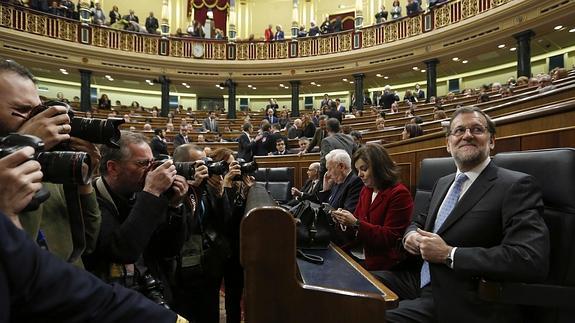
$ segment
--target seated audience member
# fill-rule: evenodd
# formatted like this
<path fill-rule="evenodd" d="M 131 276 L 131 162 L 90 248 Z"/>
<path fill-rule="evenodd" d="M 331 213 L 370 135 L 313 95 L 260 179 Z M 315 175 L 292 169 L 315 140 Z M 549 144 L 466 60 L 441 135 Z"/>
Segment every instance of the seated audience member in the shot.
<path fill-rule="evenodd" d="M 353 139 L 358 148 L 364 145 L 362 133 L 359 131 L 355 130 L 350 132 L 350 135 Z"/>
<path fill-rule="evenodd" d="M 538 91 L 541 93 L 555 89 L 555 86 L 552 84 L 552 80 L 550 76 L 546 74 L 544 75 L 542 75 L 539 80 L 539 84 Z"/>
<path fill-rule="evenodd" d="M 481 300 L 477 294 L 479 277 L 503 281 L 536 282 L 546 278 L 549 266 L 550 249 L 549 232 L 542 217 L 543 207 L 540 190 L 533 177 L 526 174 L 497 167 L 490 159 L 490 153 L 495 146 L 495 124 L 484 112 L 474 106 L 457 109 L 451 118 L 447 138 L 447 150 L 453 158 L 457 169 L 456 173 L 440 178 L 435 185 L 429 199 L 425 200 L 420 212 L 415 214 L 403 238 L 404 247 L 412 255 L 423 260 L 423 265 L 410 270 L 375 272 L 387 286 L 400 297 L 399 307 L 386 311 L 386 322 L 522 322 L 521 307 Z"/>
<path fill-rule="evenodd" d="M 319 181 L 319 174 L 320 166 L 319 162 L 315 162 L 310 164 L 307 171 L 307 179 L 301 189 L 298 189 L 292 186 L 291 193 L 294 198 L 295 199 L 287 203 L 287 205 L 294 206 L 301 201 L 306 200 L 316 203 L 318 202 L 318 192 L 320 188 Z"/>
<path fill-rule="evenodd" d="M 280 137 L 276 139 L 276 151 L 269 153 L 269 155 L 284 155 L 289 154 L 289 153 L 286 147 L 286 143 L 284 139 Z"/>
<path fill-rule="evenodd" d="M 410 223 L 413 204 L 410 191 L 400 182 L 395 164 L 385 149 L 381 145 L 368 143 L 359 149 L 353 156 L 353 163 L 358 174 L 364 185 L 359 196 L 359 201 L 353 213 L 347 210 L 334 210 L 331 215 L 336 222 L 348 228 L 352 228 L 355 239 L 347 248 L 351 248 L 355 243 L 363 248 L 365 255 L 364 267 L 369 270 L 384 270 L 389 269 L 403 260 L 402 251 L 397 247 L 397 243 L 401 238 L 407 227 Z"/>
<path fill-rule="evenodd" d="M 502 87 L 501 83 L 497 82 L 493 82 L 491 86 L 491 90 L 492 92 L 496 92 L 500 91 Z"/>
<path fill-rule="evenodd" d="M 146 132 L 151 132 L 153 131 L 152 127 L 150 123 L 145 123 L 143 126 L 143 131 Z"/>
<path fill-rule="evenodd" d="M 502 88 L 499 92 L 500 92 L 502 98 L 511 96 L 513 95 L 513 91 L 512 87 L 507 86 L 507 87 Z"/>
<path fill-rule="evenodd" d="M 170 122 L 166 124 L 166 128 L 165 129 L 166 133 L 173 133 L 174 131 L 174 124 L 171 122 Z"/>
<path fill-rule="evenodd" d="M 275 112 L 273 108 L 268 108 L 266 111 L 266 115 L 264 118 L 264 120 L 267 120 L 270 124 L 274 124 L 279 122 L 279 120 L 274 114 Z"/>
<path fill-rule="evenodd" d="M 328 117 L 322 114 L 319 118 L 319 123 L 315 133 L 307 149 L 306 148 L 306 153 L 319 151 L 320 150 L 316 147 L 320 147 L 322 141 L 328 134 L 326 129 L 326 125 Z"/>
<path fill-rule="evenodd" d="M 385 128 L 385 119 L 381 118 L 377 118 L 379 119 L 376 119 L 376 130 L 384 130 Z"/>
<path fill-rule="evenodd" d="M 539 84 L 539 79 L 535 77 L 531 77 L 530 79 L 529 77 L 528 83 L 528 87 L 539 87 L 540 83 Z"/>
<path fill-rule="evenodd" d="M 33 147 L 25 147 L 0 159 L 0 250 L 2 269 L 0 273 L 0 294 L 4 295 L 0 303 L 0 322 L 44 322 L 49 317 L 51 321 L 64 322 L 111 322 L 115 321 L 132 322 L 152 321 L 164 323 L 188 322 L 184 319 L 133 291 L 117 285 L 109 285 L 82 270 L 64 262 L 43 250 L 20 229 L 17 215 L 28 205 L 36 193 L 42 186 L 41 182 L 42 174 L 40 164 L 29 157 L 35 153 Z"/>
<path fill-rule="evenodd" d="M 183 126 L 185 127 L 180 127 L 180 131 L 179 134 L 174 137 L 174 141 L 173 143 L 174 149 L 183 144 L 189 143 L 190 141 L 189 137 L 188 136 L 188 131 L 187 127 Z"/>
<path fill-rule="evenodd" d="M 351 157 L 344 149 L 333 149 L 325 156 L 327 171 L 323 178 L 322 190 L 318 194 L 319 201 L 327 203 L 336 209 L 344 209 L 350 212 L 354 212 L 359 199 L 359 194 L 363 186 L 361 179 L 351 170 Z"/>
<path fill-rule="evenodd" d="M 433 120 L 442 120 L 447 118 L 446 112 L 442 110 L 439 110 L 435 111 L 433 116 Z"/>
<path fill-rule="evenodd" d="M 357 148 L 353 140 L 349 135 L 342 133 L 341 128 L 340 122 L 334 118 L 329 118 L 326 123 L 327 136 L 321 141 L 320 156 L 320 172 L 322 179 L 327 169 L 326 162 L 326 155 L 335 149 L 342 149 L 347 152 L 348 157 L 351 158 L 351 157 Z M 338 155 L 341 161 L 345 158 Z M 349 165 L 349 166 L 351 170 L 351 165 Z"/>
<path fill-rule="evenodd" d="M 282 129 L 286 129 L 290 122 L 290 118 L 287 111 L 286 110 L 282 110 L 280 113 L 280 117 L 279 117 L 278 121 Z"/>
<path fill-rule="evenodd" d="M 553 81 L 554 81 L 565 78 L 568 76 L 568 72 L 567 69 L 563 68 L 556 68 L 555 70 L 550 73 Z"/>
<path fill-rule="evenodd" d="M 198 134 L 197 138 L 197 142 L 200 143 L 206 143 L 206 140 L 203 134 Z"/>
<path fill-rule="evenodd" d="M 406 101 L 413 102 L 411 103 L 416 103 L 417 101 L 417 99 L 413 92 L 410 90 L 406 90 L 403 100 Z"/>
<path fill-rule="evenodd" d="M 95 179 L 93 184 L 102 216 L 102 223 L 95 251 L 84 258 L 86 268 L 106 282 L 117 282 L 127 287 L 139 289 L 150 298 L 154 298 L 158 304 L 171 302 L 169 287 L 161 270 L 165 259 L 174 255 L 178 248 L 175 238 L 181 227 L 180 206 L 188 190 L 186 179 L 176 173 L 176 169 L 171 160 L 155 163 L 150 147 L 145 136 L 136 133 L 122 132 L 118 148 L 102 147 L 102 157 L 100 165 L 100 177 Z M 155 280 L 155 284 L 151 285 L 151 280 Z"/>
<path fill-rule="evenodd" d="M 311 119 L 310 115 L 306 113 L 303 117 L 302 124 L 302 136 L 304 137 L 311 138 L 315 135 L 316 128 L 314 124 Z"/>
<path fill-rule="evenodd" d="M 299 152 L 304 154 L 308 147 L 310 142 L 308 138 L 306 137 L 301 137 L 303 138 L 299 138 L 298 142 Z"/>
<path fill-rule="evenodd" d="M 295 119 L 291 127 L 289 127 L 287 135 L 288 139 L 293 139 L 303 137 L 302 120 L 298 118 L 296 119 Z"/>
<path fill-rule="evenodd" d="M 410 0 L 406 1 L 408 2 L 406 6 L 407 15 L 409 16 L 413 16 L 419 14 L 421 10 L 421 9 L 417 0 Z"/>
<path fill-rule="evenodd" d="M 154 158 L 158 158 L 160 154 L 161 155 L 168 155 L 167 144 L 165 137 L 166 132 L 165 129 L 161 128 L 157 128 L 155 129 L 154 130 L 154 136 L 151 140 L 150 144 Z"/>
<path fill-rule="evenodd" d="M 304 25 L 301 25 L 299 28 L 297 35 L 297 37 L 306 37 L 308 33 L 307 32 Z"/>
<path fill-rule="evenodd" d="M 423 130 L 419 124 L 413 123 L 408 123 L 410 124 L 406 124 L 402 133 L 402 138 L 403 140 L 411 138 L 415 138 L 415 137 L 423 135 Z"/>
<path fill-rule="evenodd" d="M 529 81 L 529 78 L 525 76 L 522 76 L 518 77 L 516 82 L 516 86 L 527 86 Z"/>
<path fill-rule="evenodd" d="M 227 142 L 227 140 L 223 138 L 222 134 L 218 132 L 213 134 L 213 138 L 212 142 L 216 142 L 220 143 Z"/>
<path fill-rule="evenodd" d="M 477 99 L 477 103 L 481 103 L 490 101 L 490 97 L 489 94 L 485 93 L 483 93 L 479 95 Z"/>
<path fill-rule="evenodd" d="M 397 102 L 393 102 L 391 105 L 389 114 L 390 113 L 391 114 L 399 113 L 399 106 Z"/>

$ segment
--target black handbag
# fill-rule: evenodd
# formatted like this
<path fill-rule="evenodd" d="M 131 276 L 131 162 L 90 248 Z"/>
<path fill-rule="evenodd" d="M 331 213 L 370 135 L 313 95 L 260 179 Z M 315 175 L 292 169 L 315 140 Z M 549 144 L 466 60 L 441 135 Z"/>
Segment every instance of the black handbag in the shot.
<path fill-rule="evenodd" d="M 327 249 L 330 242 L 330 231 L 334 224 L 329 215 L 318 205 L 305 200 L 295 206 L 290 210 L 297 222 L 296 230 L 297 246 L 300 249 Z"/>

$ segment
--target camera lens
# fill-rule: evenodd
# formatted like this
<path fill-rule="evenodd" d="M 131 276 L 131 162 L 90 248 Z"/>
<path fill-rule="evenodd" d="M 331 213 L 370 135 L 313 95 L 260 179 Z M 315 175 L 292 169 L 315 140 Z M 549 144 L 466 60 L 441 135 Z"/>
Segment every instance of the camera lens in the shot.
<path fill-rule="evenodd" d="M 177 174 L 184 177 L 187 180 L 194 180 L 195 172 L 195 162 L 175 162 L 174 164 L 176 168 Z"/>
<path fill-rule="evenodd" d="M 61 151 L 57 152 L 46 152 L 38 154 L 37 161 L 41 164 L 41 168 L 44 175 L 42 180 L 44 181 L 61 184 L 88 184 L 92 173 L 90 156 L 86 153 L 82 152 L 66 152 Z"/>
<path fill-rule="evenodd" d="M 73 117 L 71 120 L 71 129 L 70 136 L 82 139 L 98 144 L 104 144 L 110 147 L 119 148 L 118 141 L 120 140 L 121 134 L 119 126 L 125 122 L 124 119 L 119 118 L 101 119 L 93 119 L 78 117 Z"/>

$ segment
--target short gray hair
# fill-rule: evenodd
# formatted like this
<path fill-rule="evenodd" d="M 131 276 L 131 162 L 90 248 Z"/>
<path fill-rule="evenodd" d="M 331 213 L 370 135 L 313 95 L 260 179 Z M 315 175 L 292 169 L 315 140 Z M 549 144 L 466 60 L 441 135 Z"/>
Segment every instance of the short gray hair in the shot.
<path fill-rule="evenodd" d="M 351 169 L 351 158 L 350 156 L 345 150 L 341 149 L 336 149 L 331 151 L 325 156 L 326 160 L 326 164 L 332 161 L 343 164 L 347 167 L 345 168 Z"/>
<path fill-rule="evenodd" d="M 147 137 L 142 134 L 128 131 L 121 131 L 121 137 L 118 142 L 119 148 L 114 148 L 103 145 L 101 147 L 101 158 L 99 167 L 101 175 L 107 175 L 107 162 L 111 160 L 116 161 L 127 160 L 131 158 L 131 152 L 128 146 L 131 144 L 149 144 Z"/>

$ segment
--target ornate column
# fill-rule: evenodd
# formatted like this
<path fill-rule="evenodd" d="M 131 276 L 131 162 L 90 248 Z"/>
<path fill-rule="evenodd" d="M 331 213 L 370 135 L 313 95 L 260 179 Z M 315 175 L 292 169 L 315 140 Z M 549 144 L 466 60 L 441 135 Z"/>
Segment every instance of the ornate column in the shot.
<path fill-rule="evenodd" d="M 159 82 L 161 85 L 161 110 L 160 115 L 163 117 L 167 117 L 169 112 L 169 90 L 171 81 L 165 76 L 163 75 L 159 77 Z"/>
<path fill-rule="evenodd" d="M 289 82 L 291 86 L 291 117 L 299 117 L 299 89 L 301 82 L 298 80 L 291 80 L 293 81 L 289 81 Z"/>
<path fill-rule="evenodd" d="M 432 95 L 433 96 L 437 97 L 437 72 L 436 67 L 440 60 L 436 59 L 431 59 L 423 62 L 426 64 L 426 70 L 427 70 L 426 74 L 427 78 L 427 96 L 429 99 Z"/>
<path fill-rule="evenodd" d="M 85 112 L 91 110 L 91 78 L 92 72 L 89 70 L 80 69 L 81 81 L 80 104 L 80 110 Z"/>
<path fill-rule="evenodd" d="M 351 75 L 354 77 L 355 93 L 355 107 L 359 110 L 363 110 L 363 105 L 364 101 L 363 94 L 363 81 L 365 77 L 365 74 L 361 73 Z"/>
<path fill-rule="evenodd" d="M 229 4 L 228 19 L 227 18 L 228 24 L 228 40 L 231 41 L 235 41 L 237 35 L 236 22 L 236 9 L 235 0 L 230 0 Z"/>
<path fill-rule="evenodd" d="M 297 34 L 299 29 L 299 24 L 298 20 L 299 20 L 298 0 L 293 0 L 292 17 L 292 24 L 291 28 L 292 38 L 297 38 Z"/>
<path fill-rule="evenodd" d="M 524 76 L 531 77 L 531 60 L 530 39 L 536 34 L 531 30 L 527 30 L 514 35 L 513 36 L 517 41 L 517 77 Z"/>
<path fill-rule="evenodd" d="M 355 3 L 355 28 L 358 29 L 362 28 L 363 24 L 363 19 L 364 21 L 363 14 L 363 1 L 361 0 L 356 0 Z"/>
<path fill-rule="evenodd" d="M 161 14 L 160 27 L 161 35 L 164 36 L 169 36 L 170 27 L 169 24 L 169 15 L 168 0 L 163 0 L 162 3 L 162 9 Z"/>
<path fill-rule="evenodd" d="M 224 84 L 227 88 L 228 86 L 228 111 L 227 118 L 230 119 L 235 119 L 236 117 L 236 89 L 237 83 L 236 83 L 231 79 L 227 79 Z"/>

